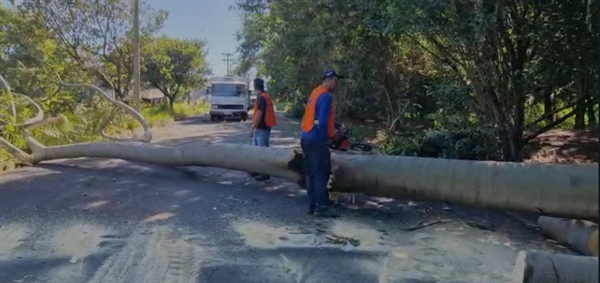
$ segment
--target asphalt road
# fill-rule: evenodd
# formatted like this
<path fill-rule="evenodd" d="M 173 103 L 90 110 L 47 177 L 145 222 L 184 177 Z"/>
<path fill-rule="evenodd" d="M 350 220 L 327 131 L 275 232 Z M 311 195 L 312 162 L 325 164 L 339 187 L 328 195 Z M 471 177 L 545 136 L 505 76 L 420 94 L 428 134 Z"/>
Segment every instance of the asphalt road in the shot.
<path fill-rule="evenodd" d="M 339 208 L 342 213 L 341 218 L 325 220 L 307 217 L 305 194 L 292 183 L 276 179 L 263 183 L 249 179 L 245 173 L 213 168 L 174 168 L 116 160 L 79 159 L 57 161 L 0 175 L 0 283 L 121 283 L 194 283 L 198 282 L 229 283 L 245 282 L 276 283 L 409 282 L 413 283 L 454 282 L 508 282 L 517 253 L 521 249 L 555 250 L 534 229 L 507 215 L 444 205 L 363 197 L 358 197 L 355 204 L 346 200 Z M 248 123 L 211 123 L 207 117 L 199 117 L 154 130 L 155 141 L 166 144 L 180 143 L 196 139 L 249 144 Z M 282 117 L 272 139 L 274 146 L 297 146 L 297 124 Z M 423 228 L 437 220 L 443 221 Z"/>

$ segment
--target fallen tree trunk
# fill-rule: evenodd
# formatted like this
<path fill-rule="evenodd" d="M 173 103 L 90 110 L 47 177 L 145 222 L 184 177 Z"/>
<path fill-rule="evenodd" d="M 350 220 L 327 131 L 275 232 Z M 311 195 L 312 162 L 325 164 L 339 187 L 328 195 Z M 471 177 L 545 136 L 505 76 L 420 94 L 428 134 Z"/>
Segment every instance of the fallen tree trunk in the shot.
<path fill-rule="evenodd" d="M 593 256 L 598 257 L 598 224 L 588 221 L 575 220 L 571 219 L 549 217 L 545 216 L 541 216 L 538 220 L 538 225 L 542 233 L 546 236 L 570 248 L 574 251 L 587 256 Z"/>
<path fill-rule="evenodd" d="M 553 254 L 545 252 L 541 252 L 521 251 L 517 257 L 512 278 L 512 283 L 599 283 L 598 262 L 598 257 L 579 256 L 560 254 Z"/>
<path fill-rule="evenodd" d="M 112 158 L 176 166 L 209 166 L 235 170 L 268 174 L 298 182 L 301 180 L 301 173 L 302 156 L 291 150 L 250 146 L 238 144 L 213 144 L 205 142 L 196 142 L 174 146 L 165 146 L 139 142 L 117 143 L 109 142 L 73 144 L 69 145 L 46 147 L 32 139 L 28 139 L 29 145 L 33 152 L 29 157 L 29 162 L 35 164 L 44 161 L 60 159 L 85 157 Z"/>
<path fill-rule="evenodd" d="M 555 164 L 534 164 L 503 162 L 455 160 L 428 158 L 392 156 L 360 155 L 345 156 L 336 154 L 332 157 L 335 179 L 334 186 L 336 191 L 365 193 L 369 195 L 386 197 L 436 200 L 495 209 L 531 212 L 560 217 L 593 220 L 598 220 L 598 164 L 569 165 Z"/>
<path fill-rule="evenodd" d="M 580 219 L 598 219 L 598 165 L 558 165 L 488 162 L 389 156 L 332 154 L 332 183 L 334 191 L 363 193 L 367 195 L 397 198 L 436 200 L 495 209 L 542 213 L 548 215 Z M 148 144 L 152 137 L 148 124 L 141 114 L 127 105 L 117 101 L 97 87 L 89 84 L 68 84 L 63 82 L 59 75 L 55 72 L 60 85 L 71 87 L 85 87 L 95 90 L 100 97 L 113 105 L 114 109 L 101 127 L 101 135 L 118 143 L 88 143 L 46 147 L 35 140 L 27 129 L 63 119 L 59 118 L 44 119 L 42 109 L 33 99 L 28 99 L 38 110 L 38 114 L 24 124 L 13 126 L 22 128 L 33 154 L 28 154 L 0 137 L 0 145 L 5 147 L 23 162 L 32 164 L 55 159 L 87 157 L 112 158 L 155 163 L 174 166 L 210 166 L 250 172 L 263 173 L 292 180 L 302 184 L 302 153 L 288 149 L 266 148 L 243 145 L 213 144 L 202 142 L 170 147 Z M 123 111 L 137 120 L 144 130 L 144 136 L 126 140 L 118 139 L 107 136 L 104 129 L 114 117 L 117 111 Z M 9 83 L 0 77 L 1 81 L 11 96 Z M 125 141 L 142 141 L 142 144 Z M 50 69 L 50 65 L 42 61 Z"/>
<path fill-rule="evenodd" d="M 393 156 L 332 154 L 334 180 L 333 191 L 362 193 L 373 196 L 399 198 L 436 200 L 495 209 L 535 212 L 551 215 L 584 219 L 597 219 L 598 200 L 598 165 L 554 165 L 467 161 Z M 90 143 L 45 147 L 30 138 L 29 143 L 33 153 L 29 161 L 34 164 L 46 160 L 83 157 L 115 158 L 177 166 L 209 166 L 243 171 L 269 174 L 301 183 L 302 153 L 291 149 L 257 147 L 238 144 L 215 144 L 199 142 L 175 146 L 165 146 L 141 143 Z"/>

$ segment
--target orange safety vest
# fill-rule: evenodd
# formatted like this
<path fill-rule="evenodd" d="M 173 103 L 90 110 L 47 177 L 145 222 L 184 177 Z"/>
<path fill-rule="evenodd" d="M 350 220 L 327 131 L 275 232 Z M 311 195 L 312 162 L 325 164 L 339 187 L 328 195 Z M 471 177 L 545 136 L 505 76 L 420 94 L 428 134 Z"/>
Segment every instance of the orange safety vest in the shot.
<path fill-rule="evenodd" d="M 265 92 L 262 92 L 258 95 L 263 97 L 266 101 L 266 113 L 263 113 L 263 118 L 264 116 L 265 123 L 268 127 L 272 127 L 276 126 L 276 119 L 274 107 L 273 103 L 269 94 Z M 258 113 L 256 112 L 259 111 L 259 105 L 258 96 L 254 104 L 254 110 L 253 108 L 254 113 Z M 258 125 L 260 121 L 253 120 L 254 124 Z M 253 119 L 257 119 L 257 116 L 254 116 Z"/>
<path fill-rule="evenodd" d="M 312 130 L 315 124 L 319 124 L 315 114 L 316 109 L 316 105 L 319 98 L 323 93 L 329 92 L 329 89 L 323 86 L 319 86 L 313 90 L 309 98 L 305 108 L 305 112 L 302 121 L 301 127 L 304 132 L 308 132 Z M 328 124 L 328 137 L 333 138 L 335 134 L 335 114 L 333 102 L 330 109 Z"/>

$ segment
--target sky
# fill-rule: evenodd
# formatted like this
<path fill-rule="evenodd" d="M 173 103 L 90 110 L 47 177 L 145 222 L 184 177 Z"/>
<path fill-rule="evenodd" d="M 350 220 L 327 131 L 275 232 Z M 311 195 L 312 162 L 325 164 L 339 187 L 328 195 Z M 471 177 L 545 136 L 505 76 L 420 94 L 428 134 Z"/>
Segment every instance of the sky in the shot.
<path fill-rule="evenodd" d="M 169 12 L 169 16 L 162 33 L 168 36 L 180 38 L 187 38 L 202 39 L 207 41 L 208 53 L 207 59 L 215 76 L 226 75 L 226 62 L 222 61 L 226 58 L 222 53 L 235 53 L 237 46 L 237 42 L 234 35 L 241 26 L 241 22 L 238 11 L 229 9 L 230 6 L 234 4 L 234 0 L 141 0 L 157 9 L 162 9 Z"/>

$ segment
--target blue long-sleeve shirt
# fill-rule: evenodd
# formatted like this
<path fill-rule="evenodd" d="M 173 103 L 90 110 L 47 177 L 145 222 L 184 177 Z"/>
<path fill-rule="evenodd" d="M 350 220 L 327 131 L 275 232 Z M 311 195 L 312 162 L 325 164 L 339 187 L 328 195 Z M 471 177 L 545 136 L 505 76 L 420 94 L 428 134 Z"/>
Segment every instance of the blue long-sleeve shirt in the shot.
<path fill-rule="evenodd" d="M 302 132 L 302 138 L 305 139 L 326 142 L 329 137 L 328 134 L 329 117 L 331 109 L 332 103 L 332 98 L 331 93 L 327 92 L 320 95 L 315 105 L 315 119 L 318 120 L 318 125 L 316 125 L 308 132 Z"/>

